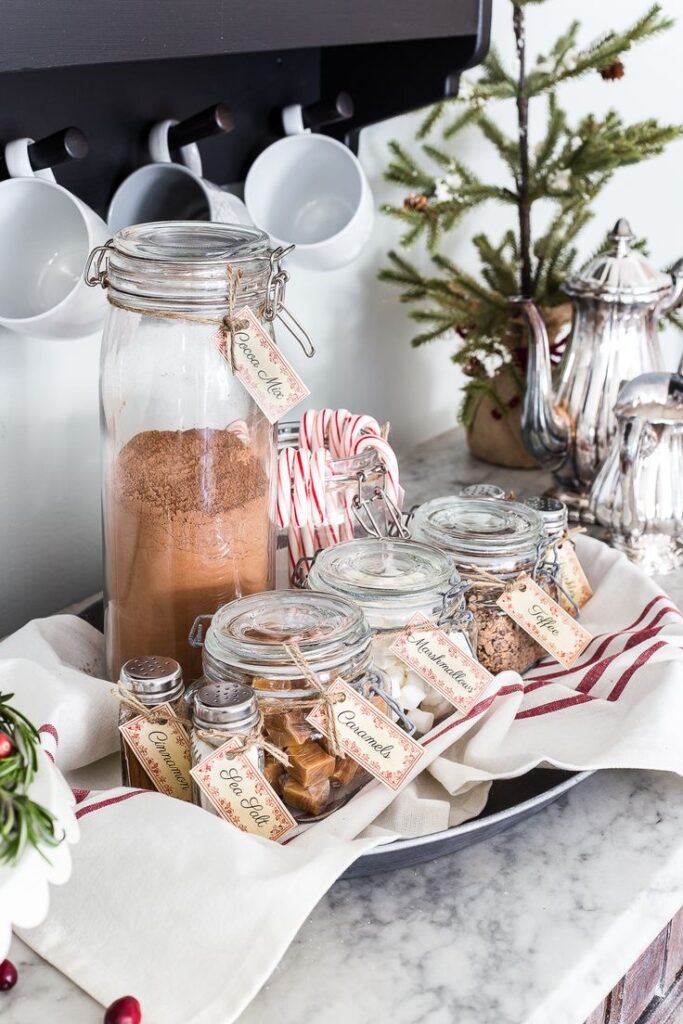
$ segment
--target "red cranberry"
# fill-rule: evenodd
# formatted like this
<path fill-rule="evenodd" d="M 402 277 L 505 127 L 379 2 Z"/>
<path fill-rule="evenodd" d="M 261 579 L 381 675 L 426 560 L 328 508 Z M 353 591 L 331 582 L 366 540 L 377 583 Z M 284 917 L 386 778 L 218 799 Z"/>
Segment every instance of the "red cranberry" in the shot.
<path fill-rule="evenodd" d="M 0 732 L 0 759 L 10 756 L 14 750 L 14 746 L 9 736 L 5 732 Z"/>
<path fill-rule="evenodd" d="M 142 1018 L 142 1012 L 138 1000 L 131 996 L 125 996 L 118 999 L 110 1005 L 106 1011 L 104 1019 L 104 1024 L 141 1024 Z"/>
<path fill-rule="evenodd" d="M 0 963 L 0 991 L 8 991 L 12 989 L 18 980 L 18 974 L 15 966 L 10 960 L 6 959 Z"/>

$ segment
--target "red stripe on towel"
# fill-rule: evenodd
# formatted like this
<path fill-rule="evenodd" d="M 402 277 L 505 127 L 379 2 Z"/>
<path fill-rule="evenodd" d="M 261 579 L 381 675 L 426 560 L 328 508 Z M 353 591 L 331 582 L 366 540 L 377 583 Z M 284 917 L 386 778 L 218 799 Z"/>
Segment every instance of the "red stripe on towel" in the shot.
<path fill-rule="evenodd" d="M 87 805 L 76 812 L 76 816 L 78 819 L 94 811 L 123 802 L 133 797 L 147 793 L 147 790 L 137 789 L 92 804 Z"/>

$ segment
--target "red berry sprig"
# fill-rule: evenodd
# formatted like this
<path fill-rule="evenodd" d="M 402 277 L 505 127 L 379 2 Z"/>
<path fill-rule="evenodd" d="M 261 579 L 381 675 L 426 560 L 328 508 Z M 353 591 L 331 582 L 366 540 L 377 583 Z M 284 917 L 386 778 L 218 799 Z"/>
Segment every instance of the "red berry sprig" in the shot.
<path fill-rule="evenodd" d="M 14 745 L 10 737 L 5 733 L 0 731 L 0 759 L 4 759 L 12 754 L 14 750 Z"/>
<path fill-rule="evenodd" d="M 0 992 L 9 991 L 14 987 L 18 979 L 18 973 L 16 968 L 10 960 L 6 959 L 0 963 Z"/>
<path fill-rule="evenodd" d="M 106 1011 L 104 1019 L 104 1024 L 141 1024 L 142 1018 L 142 1013 L 139 1001 L 131 996 L 125 996 L 118 999 L 111 1004 Z"/>

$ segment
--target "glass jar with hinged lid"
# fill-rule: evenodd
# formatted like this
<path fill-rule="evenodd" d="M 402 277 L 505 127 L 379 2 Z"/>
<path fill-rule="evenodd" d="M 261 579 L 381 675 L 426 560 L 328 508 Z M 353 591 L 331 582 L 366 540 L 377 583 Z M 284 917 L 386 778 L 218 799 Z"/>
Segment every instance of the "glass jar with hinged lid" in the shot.
<path fill-rule="evenodd" d="M 379 453 L 373 447 L 348 458 L 329 457 L 325 485 L 325 523 L 318 525 L 307 523 L 304 530 L 298 529 L 292 516 L 288 528 L 279 530 L 277 545 L 277 587 L 284 587 L 290 584 L 303 588 L 315 552 L 354 538 L 379 537 L 392 535 L 407 536 L 403 522 L 400 505 L 388 494 L 386 483 L 386 467 Z M 284 422 L 278 425 L 278 451 L 299 446 L 300 422 Z"/>
<path fill-rule="evenodd" d="M 384 675 L 372 664 L 372 633 L 360 607 L 340 597 L 303 591 L 284 591 L 253 595 L 223 606 L 212 616 L 199 617 L 192 632 L 191 642 L 202 647 L 204 678 L 207 682 L 239 682 L 251 686 L 256 694 L 266 740 L 287 753 L 290 765 L 285 769 L 266 758 L 266 773 L 272 786 L 298 821 L 313 821 L 334 811 L 371 778 L 351 757 L 333 755 L 327 736 L 306 720 L 328 687 L 340 677 L 383 711 L 400 717 L 410 733 L 414 729 L 388 694 Z"/>
<path fill-rule="evenodd" d="M 490 499 L 481 500 L 451 496 L 428 501 L 416 510 L 411 525 L 413 538 L 436 545 L 451 554 L 461 577 L 472 584 L 467 596 L 467 603 L 474 616 L 477 627 L 477 657 L 484 667 L 494 673 L 509 669 L 521 672 L 535 663 L 544 653 L 542 648 L 496 604 L 505 587 L 525 572 L 550 594 L 553 588 L 543 565 L 546 543 L 543 524 L 536 512 L 520 503 Z"/>
<path fill-rule="evenodd" d="M 105 628 L 107 663 L 112 679 L 127 658 L 162 651 L 180 662 L 187 682 L 201 674 L 200 657 L 186 642 L 195 615 L 242 595 L 267 589 L 274 580 L 275 540 L 272 512 L 275 482 L 275 429 L 238 376 L 245 325 L 253 324 L 274 343 L 274 321 L 279 318 L 310 356 L 311 344 L 283 305 L 287 275 L 281 264 L 287 251 L 272 247 L 268 236 L 256 228 L 203 222 L 164 222 L 126 227 L 105 246 L 93 252 L 85 275 L 89 285 L 106 287 L 109 307 L 102 344 L 101 391 L 103 438 L 103 511 L 105 554 Z"/>
<path fill-rule="evenodd" d="M 384 670 L 391 684 L 391 695 L 401 706 L 420 733 L 428 732 L 432 726 L 453 711 L 453 706 L 389 649 L 400 633 L 417 613 L 422 614 L 447 635 L 469 657 L 476 658 L 476 630 L 473 615 L 467 607 L 465 597 L 467 585 L 459 576 L 453 558 L 445 552 L 431 545 L 391 538 L 353 540 L 319 552 L 310 571 L 308 585 L 311 589 L 341 595 L 359 604 L 374 632 L 374 663 Z"/>

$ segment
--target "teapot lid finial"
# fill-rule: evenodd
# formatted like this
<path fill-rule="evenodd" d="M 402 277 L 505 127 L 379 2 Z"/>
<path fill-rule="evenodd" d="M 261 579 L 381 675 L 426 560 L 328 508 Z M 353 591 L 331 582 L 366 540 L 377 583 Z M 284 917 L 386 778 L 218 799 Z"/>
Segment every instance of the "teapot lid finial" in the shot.
<path fill-rule="evenodd" d="M 621 257 L 627 255 L 630 251 L 631 245 L 635 239 L 635 236 L 628 221 L 624 218 L 620 218 L 616 223 L 610 235 L 610 239 L 616 243 L 616 255 Z"/>
<path fill-rule="evenodd" d="M 636 238 L 627 219 L 619 218 L 609 236 L 612 245 L 605 248 L 577 273 L 570 276 L 563 286 L 563 290 L 571 296 L 588 297 L 604 301 L 632 304 L 645 304 L 653 302 L 671 289 L 671 278 L 655 269 L 641 252 L 634 245 Z"/>

